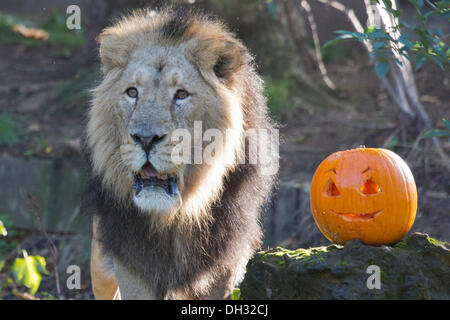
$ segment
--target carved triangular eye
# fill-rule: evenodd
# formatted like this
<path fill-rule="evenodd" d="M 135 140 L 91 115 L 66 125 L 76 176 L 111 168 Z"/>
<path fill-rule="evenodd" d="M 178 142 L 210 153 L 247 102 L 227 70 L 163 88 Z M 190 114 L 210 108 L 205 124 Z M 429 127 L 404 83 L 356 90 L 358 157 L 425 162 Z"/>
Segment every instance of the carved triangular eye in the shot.
<path fill-rule="evenodd" d="M 368 195 L 372 194 L 376 194 L 382 192 L 382 190 L 380 186 L 371 178 L 367 180 L 360 189 L 361 193 Z"/>
<path fill-rule="evenodd" d="M 341 195 L 333 180 L 329 179 L 326 185 L 325 186 L 324 193 L 328 196 L 339 196 Z"/>

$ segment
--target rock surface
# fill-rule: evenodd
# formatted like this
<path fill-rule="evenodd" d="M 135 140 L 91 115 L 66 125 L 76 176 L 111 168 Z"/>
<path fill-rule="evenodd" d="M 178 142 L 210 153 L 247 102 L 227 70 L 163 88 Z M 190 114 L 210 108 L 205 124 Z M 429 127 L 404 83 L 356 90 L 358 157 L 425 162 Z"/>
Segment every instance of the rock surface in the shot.
<path fill-rule="evenodd" d="M 393 246 L 366 246 L 358 240 L 349 241 L 345 246 L 332 245 L 307 249 L 288 250 L 280 247 L 257 253 L 247 266 L 247 272 L 245 278 L 241 284 L 241 299 L 450 299 L 450 244 L 430 238 L 427 234 L 415 233 Z M 380 289 L 367 287 L 376 284 L 377 274 L 379 279 Z M 368 269 L 369 265 L 379 267 L 378 272 L 372 267 Z"/>

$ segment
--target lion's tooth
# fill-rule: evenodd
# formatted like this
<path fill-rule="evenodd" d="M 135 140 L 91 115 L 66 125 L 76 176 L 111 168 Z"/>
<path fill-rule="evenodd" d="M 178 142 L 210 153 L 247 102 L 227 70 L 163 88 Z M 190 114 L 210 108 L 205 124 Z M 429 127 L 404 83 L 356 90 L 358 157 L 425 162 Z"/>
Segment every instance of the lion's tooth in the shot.
<path fill-rule="evenodd" d="M 133 185 L 133 187 L 135 190 L 135 196 L 138 196 L 142 189 L 143 189 L 143 185 L 141 183 L 137 182 Z"/>

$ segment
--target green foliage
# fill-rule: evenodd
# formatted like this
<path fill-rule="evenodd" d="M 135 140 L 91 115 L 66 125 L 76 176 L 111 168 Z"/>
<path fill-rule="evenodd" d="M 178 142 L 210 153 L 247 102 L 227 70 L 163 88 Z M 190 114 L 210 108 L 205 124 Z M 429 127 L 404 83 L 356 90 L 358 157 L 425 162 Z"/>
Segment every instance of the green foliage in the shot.
<path fill-rule="evenodd" d="M 55 45 L 62 46 L 70 48 L 78 47 L 82 45 L 84 41 L 84 35 L 81 29 L 69 30 L 66 25 L 66 15 L 61 15 L 57 9 L 53 9 L 51 14 L 49 18 L 43 23 L 42 28 L 48 32 L 50 36 L 49 37 L 48 42 Z"/>
<path fill-rule="evenodd" d="M 22 44 L 28 47 L 39 47 L 46 44 L 59 47 L 55 53 L 67 56 L 71 55 L 71 50 L 82 45 L 84 41 L 84 33 L 80 30 L 69 30 L 66 25 L 66 16 L 59 13 L 57 9 L 54 9 L 49 17 L 38 27 L 43 29 L 49 33 L 49 38 L 46 40 L 39 40 L 31 38 L 26 38 L 18 33 L 13 31 L 13 26 L 17 24 L 23 24 L 30 28 L 30 23 L 28 23 L 23 21 L 17 17 L 8 14 L 0 13 L 0 45 L 11 44 Z"/>
<path fill-rule="evenodd" d="M 449 137 L 449 142 L 450 140 L 450 121 L 446 119 L 442 119 L 446 128 L 447 129 L 442 130 L 436 129 L 430 130 L 426 132 L 425 133 L 423 137 L 425 138 L 438 137 Z"/>
<path fill-rule="evenodd" d="M 256 0 L 252 1 L 232 0 L 199 0 L 195 1 L 209 12 L 218 16 L 225 21 L 246 45 L 254 55 L 259 72 L 274 79 L 295 67 L 297 57 L 291 39 L 287 34 L 279 18 L 280 16 L 276 5 L 277 1 Z"/>
<path fill-rule="evenodd" d="M 95 82 L 99 77 L 100 72 L 99 65 L 94 65 L 96 66 L 80 70 L 75 77 L 76 78 L 63 82 L 57 86 L 55 99 L 61 106 L 61 110 L 75 114 L 84 114 L 89 104 L 89 88 L 93 87 Z"/>
<path fill-rule="evenodd" d="M 16 258 L 13 263 L 10 269 L 14 278 L 14 282 L 18 285 L 23 285 L 31 290 L 30 292 L 33 296 L 37 291 L 41 282 L 43 274 L 49 274 L 46 268 L 46 262 L 44 257 L 37 255 L 33 256 L 29 256 L 26 250 L 22 250 L 23 258 Z M 0 235 L 7 236 L 6 227 L 10 228 L 13 224 L 7 215 L 0 215 Z M 0 282 L 0 292 L 6 287 L 10 285 L 13 280 L 8 276 L 4 281 Z M 12 250 L 5 241 L 0 241 L 0 252 Z M 5 270 L 5 266 L 8 261 L 0 255 L 0 272 Z M 15 236 L 11 229 L 10 236 Z"/>
<path fill-rule="evenodd" d="M 41 300 L 56 300 L 56 298 L 51 294 L 47 292 L 44 291 L 40 292 L 40 293 L 42 297 Z"/>
<path fill-rule="evenodd" d="M 265 95 L 268 100 L 268 105 L 271 116 L 278 120 L 280 120 L 290 109 L 292 104 L 289 100 L 289 98 L 295 90 L 293 82 L 292 77 L 289 73 L 285 73 L 282 77 L 272 78 L 269 76 L 265 77 Z"/>
<path fill-rule="evenodd" d="M 2 227 L 0 225 L 0 235 L 2 235 L 5 237 L 8 236 L 7 238 L 3 238 L 0 242 L 0 254 L 4 252 L 8 252 L 14 249 L 17 245 L 17 241 L 11 239 L 18 235 L 18 231 L 13 228 L 13 224 L 12 221 L 9 216 L 4 214 L 0 214 L 0 223 L 3 227 L 3 233 L 4 231 L 3 235 L 1 231 Z"/>
<path fill-rule="evenodd" d="M 27 46 L 38 46 L 42 44 L 42 41 L 39 40 L 26 38 L 17 33 L 12 30 L 14 25 L 20 23 L 17 18 L 0 12 L 0 35 L 1 33 L 0 42 L 1 45 L 22 43 Z"/>
<path fill-rule="evenodd" d="M 1 220 L 0 221 L 0 235 L 3 236 L 7 236 L 8 233 L 7 232 L 6 228 Z"/>
<path fill-rule="evenodd" d="M 28 116 L 19 116 L 7 111 L 0 113 L 0 147 L 7 147 L 14 152 L 18 148 L 12 148 L 18 146 L 27 145 L 27 149 L 23 153 L 24 156 L 30 156 L 36 153 L 41 153 L 45 152 L 48 153 L 49 143 L 48 139 L 40 133 L 32 133 L 24 126 L 24 122 L 27 120 Z"/>
<path fill-rule="evenodd" d="M 339 30 L 335 32 L 341 35 L 324 44 L 324 48 L 348 40 L 355 40 L 361 42 L 370 41 L 373 47 L 371 53 L 376 60 L 375 71 L 380 79 L 389 71 L 389 63 L 393 61 L 401 66 L 402 62 L 395 55 L 397 54 L 404 57 L 410 61 L 412 56 L 415 60 L 416 70 L 420 69 L 428 60 L 435 62 L 444 70 L 446 65 L 450 64 L 450 46 L 445 42 L 447 38 L 441 30 L 436 28 L 429 28 L 427 24 L 431 17 L 435 17 L 443 19 L 447 22 L 450 17 L 450 0 L 441 0 L 436 2 L 426 1 L 427 6 L 425 6 L 424 1 L 414 0 L 409 0 L 409 3 L 413 6 L 417 13 L 416 17 L 417 25 L 411 25 L 405 22 L 401 22 L 390 30 L 386 30 L 372 26 L 367 27 L 363 33 L 344 30 Z M 393 9 L 391 0 L 381 0 L 385 7 L 386 11 L 396 18 L 400 18 L 403 11 Z M 392 37 L 392 32 L 399 32 L 400 35 L 397 39 Z M 380 0 L 371 0 L 371 2 L 380 3 Z"/>
<path fill-rule="evenodd" d="M 8 147 L 20 142 L 21 138 L 27 131 L 21 126 L 19 118 L 13 114 L 6 111 L 0 114 L 0 146 L 6 146 Z"/>
<path fill-rule="evenodd" d="M 23 258 L 16 258 L 16 259 L 11 269 L 12 271 L 15 282 L 20 285 L 23 285 L 30 289 L 30 293 L 34 295 L 37 291 L 40 285 L 42 278 L 42 274 L 48 274 L 46 267 L 46 262 L 43 257 L 38 255 L 34 256 L 29 256 L 25 250 L 22 250 Z"/>
<path fill-rule="evenodd" d="M 351 58 L 353 53 L 351 49 L 349 47 L 345 46 L 327 46 L 321 48 L 322 60 L 325 62 L 333 62 L 337 61 L 342 58 Z"/>

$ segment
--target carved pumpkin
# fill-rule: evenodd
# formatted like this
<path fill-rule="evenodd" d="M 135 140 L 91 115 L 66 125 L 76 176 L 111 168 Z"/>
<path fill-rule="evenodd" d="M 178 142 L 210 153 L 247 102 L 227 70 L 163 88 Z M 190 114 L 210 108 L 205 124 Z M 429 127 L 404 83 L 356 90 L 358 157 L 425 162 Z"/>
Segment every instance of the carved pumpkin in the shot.
<path fill-rule="evenodd" d="M 313 177 L 310 196 L 312 213 L 316 223 L 321 231 L 330 241 L 340 244 L 352 239 L 359 238 L 364 244 L 375 245 L 391 244 L 400 240 L 411 228 L 415 218 L 417 207 L 417 191 L 413 176 L 407 164 L 396 154 L 390 150 L 360 147 L 355 149 L 337 152 L 330 155 L 319 165 Z"/>

